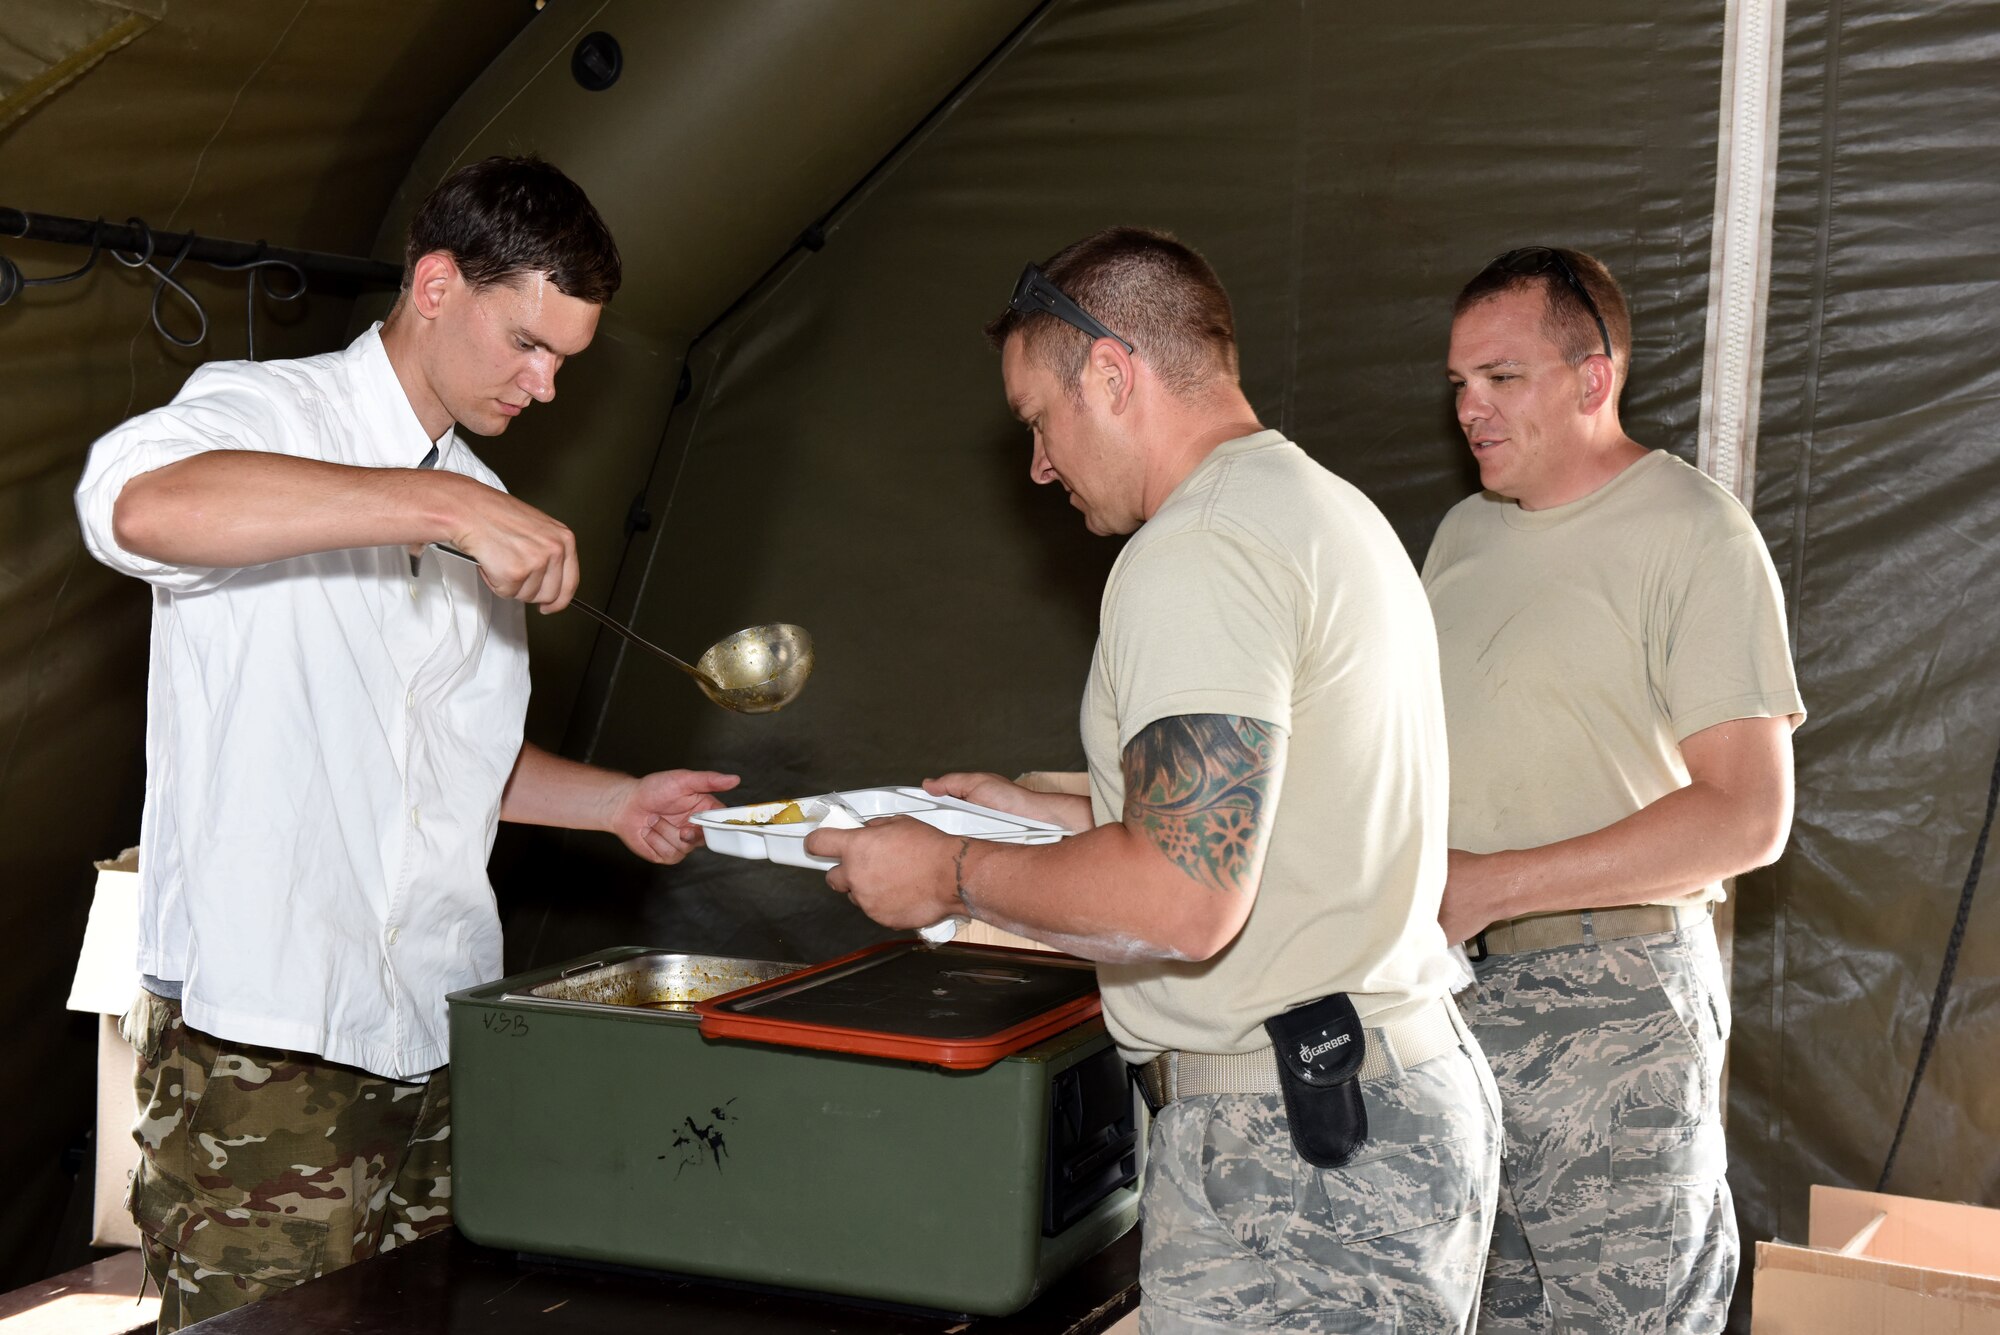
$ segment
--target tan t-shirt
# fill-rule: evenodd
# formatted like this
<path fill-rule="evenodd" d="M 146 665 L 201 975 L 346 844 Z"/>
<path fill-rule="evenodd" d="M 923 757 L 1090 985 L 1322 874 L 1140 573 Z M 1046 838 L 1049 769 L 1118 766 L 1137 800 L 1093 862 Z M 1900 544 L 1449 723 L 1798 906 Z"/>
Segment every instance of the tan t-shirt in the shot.
<path fill-rule="evenodd" d="M 1435 613 L 1450 734 L 1451 846 L 1477 853 L 1540 846 L 1606 827 L 1689 782 L 1678 742 L 1710 726 L 1740 718 L 1804 715 L 1789 652 L 1782 595 L 1766 544 L 1743 507 L 1714 481 L 1668 452 L 1654 450 L 1584 499 L 1532 512 L 1488 492 L 1471 496 L 1448 513 L 1429 551 L 1422 576 Z M 1722 897 L 1713 884 L 1673 902 L 1698 902 Z"/>
<path fill-rule="evenodd" d="M 1259 718 L 1289 735 L 1265 865 L 1253 909 L 1238 938 L 1210 961 L 1101 965 L 1099 972 L 1108 1024 L 1128 1060 L 1143 1060 L 1164 1049 L 1241 1053 L 1267 1044 L 1262 1021 L 1296 1004 L 1338 991 L 1350 993 L 1361 1016 L 1379 1024 L 1444 993 L 1449 967 L 1437 916 L 1445 869 L 1446 753 L 1434 634 L 1418 576 L 1388 524 L 1368 500 L 1273 430 L 1224 443 L 1195 470 L 1128 542 L 1105 585 L 1098 643 L 1080 719 L 1098 823 L 1123 819 L 1122 749 L 1150 723 L 1175 715 L 1222 714 Z"/>

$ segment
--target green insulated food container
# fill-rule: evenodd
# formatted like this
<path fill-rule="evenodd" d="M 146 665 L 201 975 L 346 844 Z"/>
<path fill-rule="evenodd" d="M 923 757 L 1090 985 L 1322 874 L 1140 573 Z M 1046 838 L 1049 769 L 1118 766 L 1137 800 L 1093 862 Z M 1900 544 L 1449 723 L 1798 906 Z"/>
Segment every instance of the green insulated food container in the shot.
<path fill-rule="evenodd" d="M 1048 1282 L 1121 1236 L 1135 1222 L 1141 1134 L 1125 1069 L 1096 1012 L 1054 1030 L 1020 1010 L 1071 991 L 1075 960 L 991 947 L 945 946 L 933 952 L 899 941 L 813 968 L 625 946 L 451 995 L 454 1222 L 474 1242 L 518 1251 L 981 1315 L 1008 1314 L 1029 1302 Z M 884 1041 L 900 1054 L 929 1037 L 962 1067 L 982 1037 L 953 1027 L 953 1019 L 1020 1035 L 1028 1045 L 972 1070 L 854 1051 Z M 775 1016 L 776 1038 L 705 1038 L 693 1005 L 724 1000 Z M 818 1017 L 834 1037 L 799 1035 Z M 1040 1013 L 1076 1013 L 1071 995 Z M 871 994 L 870 971 L 880 967 L 883 987 Z"/>

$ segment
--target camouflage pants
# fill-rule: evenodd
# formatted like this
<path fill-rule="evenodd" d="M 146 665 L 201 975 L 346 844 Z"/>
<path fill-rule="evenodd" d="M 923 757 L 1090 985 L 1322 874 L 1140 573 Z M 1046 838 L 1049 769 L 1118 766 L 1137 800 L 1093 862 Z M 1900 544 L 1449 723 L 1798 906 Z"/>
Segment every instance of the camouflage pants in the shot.
<path fill-rule="evenodd" d="M 392 1081 L 303 1054 L 225 1043 L 183 1024 L 179 1003 L 143 993 L 123 1024 L 137 1054 L 135 1139 L 141 1152 L 127 1201 L 141 1234 L 149 1273 L 162 1290 L 161 1335 L 434 1231 L 450 1222 L 449 1090 L 444 1070 L 423 1084 Z"/>
<path fill-rule="evenodd" d="M 1479 1331 L 1692 1335 L 1723 1330 L 1737 1271 L 1738 1246 L 1718 1103 L 1718 1080 L 1730 1019 L 1713 932 L 1707 923 L 1678 932 L 1491 957 L 1477 964 L 1478 986 L 1459 998 L 1500 1084 L 1505 1132 L 1500 1206 Z"/>
<path fill-rule="evenodd" d="M 1292 1147 L 1281 1095 L 1218 1094 L 1190 1097 L 1170 1103 L 1154 1118 L 1142 1202 L 1141 1335 L 1269 1329 L 1290 1332 L 1403 1332 L 1407 1335 L 1437 1335 L 1469 1329 L 1491 1226 L 1498 1153 L 1497 1101 L 1485 1062 L 1468 1034 L 1464 1045 L 1407 1070 L 1400 1068 L 1362 1085 L 1370 1136 L 1354 1159 L 1339 1169 L 1319 1169 L 1300 1160 Z"/>

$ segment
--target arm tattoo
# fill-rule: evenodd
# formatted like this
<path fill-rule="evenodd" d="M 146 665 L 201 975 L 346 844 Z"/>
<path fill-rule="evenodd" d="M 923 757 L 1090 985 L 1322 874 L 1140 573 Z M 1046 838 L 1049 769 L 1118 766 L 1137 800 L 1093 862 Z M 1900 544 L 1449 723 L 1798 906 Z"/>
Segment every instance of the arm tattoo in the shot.
<path fill-rule="evenodd" d="M 1263 721 L 1239 716 L 1189 715 L 1161 718 L 1132 739 L 1124 751 L 1125 825 L 1150 839 L 1175 864 L 1206 888 L 1237 893 L 1253 887 L 1267 843 L 1273 781 L 1278 769 L 1283 735 Z"/>

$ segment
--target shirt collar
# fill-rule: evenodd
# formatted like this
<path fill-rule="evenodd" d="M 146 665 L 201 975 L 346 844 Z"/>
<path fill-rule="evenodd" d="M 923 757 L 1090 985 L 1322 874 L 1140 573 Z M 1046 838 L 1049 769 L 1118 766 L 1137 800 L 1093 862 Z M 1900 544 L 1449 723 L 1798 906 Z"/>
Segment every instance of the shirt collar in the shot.
<path fill-rule="evenodd" d="M 1264 428 L 1247 435 L 1232 438 L 1216 446 L 1180 481 L 1156 510 L 1155 515 L 1174 502 L 1176 498 L 1191 491 L 1196 479 L 1205 476 L 1224 459 L 1238 456 L 1268 446 L 1291 443 L 1282 431 L 1274 428 Z"/>
<path fill-rule="evenodd" d="M 437 468 L 455 468 L 454 453 L 462 448 L 452 427 L 434 442 L 427 435 L 396 374 L 380 336 L 381 325 L 379 321 L 357 338 L 344 355 L 352 389 L 351 401 L 361 418 L 353 445 L 357 462 L 371 466 L 417 468 L 435 443 L 439 453 Z"/>

